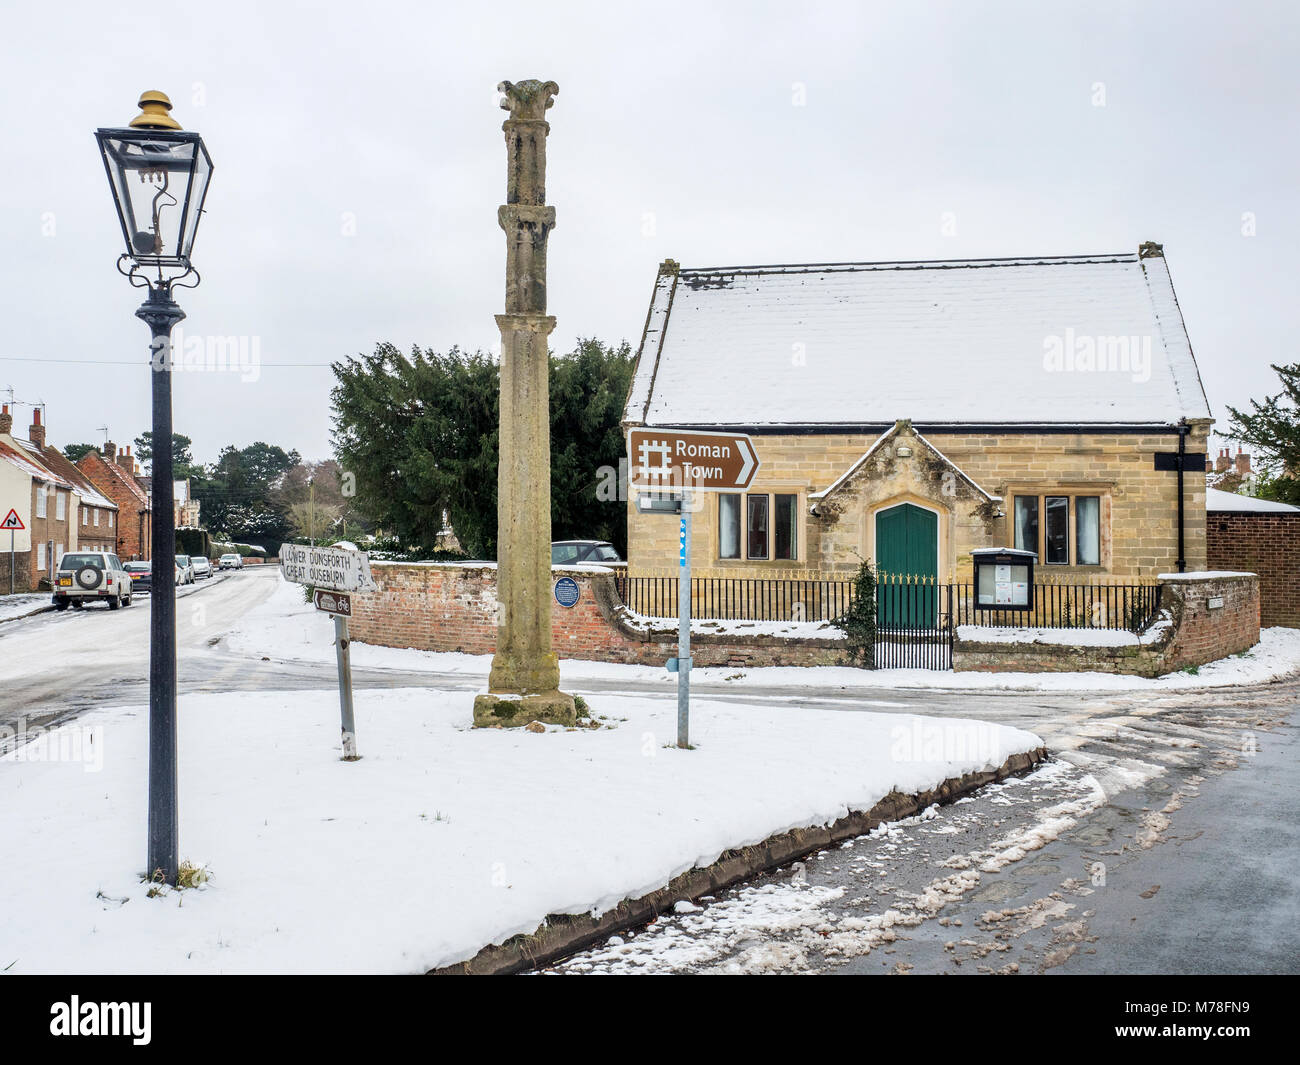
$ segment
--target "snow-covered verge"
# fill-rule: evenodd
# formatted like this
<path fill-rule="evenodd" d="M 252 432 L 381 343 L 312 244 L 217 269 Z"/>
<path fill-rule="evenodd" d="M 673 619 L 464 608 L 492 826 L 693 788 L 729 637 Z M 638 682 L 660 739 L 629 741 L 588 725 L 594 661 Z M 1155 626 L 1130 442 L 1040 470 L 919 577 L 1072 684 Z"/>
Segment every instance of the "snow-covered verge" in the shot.
<path fill-rule="evenodd" d="M 17 594 L 0 596 L 0 622 L 19 618 L 51 605 L 51 597 L 49 593 L 39 593 L 27 594 L 19 593 Z"/>
<path fill-rule="evenodd" d="M 540 732 L 472 730 L 470 696 L 418 688 L 359 692 L 356 709 L 361 762 L 339 760 L 337 703 L 331 692 L 182 696 L 180 708 L 180 858 L 208 865 L 212 877 L 202 888 L 150 897 L 140 878 L 145 859 L 147 715 L 143 708 L 99 709 L 0 759 L 0 899 L 0 970 L 11 972 L 417 972 L 467 958 L 486 945 L 537 928 L 548 913 L 602 912 L 732 848 L 870 808 L 893 789 L 915 793 L 967 772 L 989 769 L 1042 742 L 1025 731 L 970 721 L 739 705 L 696 699 L 692 716 L 693 751 L 675 749 L 675 700 L 659 697 L 593 697 L 593 711 L 610 719 L 601 729 Z"/>
<path fill-rule="evenodd" d="M 1033 644 L 1084 647 L 1135 647 L 1154 644 L 1168 632 L 1172 623 L 1165 618 L 1148 627 L 1141 635 L 1122 629 L 1090 628 L 1043 628 L 958 625 L 956 631 L 957 640 L 988 644 Z"/>
<path fill-rule="evenodd" d="M 1180 672 L 1156 679 L 1091 672 L 1067 673 L 987 673 L 897 669 L 870 671 L 847 667 L 695 668 L 691 676 L 696 683 L 723 682 L 740 687 L 792 687 L 840 689 L 926 688 L 1035 691 L 1156 690 L 1171 688 L 1216 687 L 1264 683 L 1300 672 L 1300 630 L 1276 627 L 1262 630 L 1260 643 L 1247 652 L 1200 667 L 1196 672 Z M 281 582 L 268 600 L 247 614 L 225 638 L 227 646 L 237 653 L 282 660 L 335 661 L 331 620 L 304 603 L 300 587 Z M 479 675 L 486 679 L 490 666 L 490 656 L 381 647 L 354 642 L 350 645 L 355 669 L 427 670 L 432 673 Z M 565 659 L 561 665 L 562 683 L 571 688 L 588 681 L 662 682 L 666 690 L 676 686 L 676 676 L 660 668 Z"/>

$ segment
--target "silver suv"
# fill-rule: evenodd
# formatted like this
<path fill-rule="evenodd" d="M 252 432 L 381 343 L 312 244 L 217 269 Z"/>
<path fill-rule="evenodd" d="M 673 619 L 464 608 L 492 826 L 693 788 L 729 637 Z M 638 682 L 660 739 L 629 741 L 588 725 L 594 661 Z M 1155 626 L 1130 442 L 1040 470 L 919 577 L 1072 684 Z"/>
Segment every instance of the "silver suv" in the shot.
<path fill-rule="evenodd" d="M 132 580 L 117 555 L 107 552 L 79 552 L 66 552 L 60 559 L 53 581 L 53 604 L 58 611 L 66 610 L 70 604 L 80 610 L 87 601 L 107 601 L 109 608 L 115 610 L 124 605 L 129 606 L 132 600 Z"/>

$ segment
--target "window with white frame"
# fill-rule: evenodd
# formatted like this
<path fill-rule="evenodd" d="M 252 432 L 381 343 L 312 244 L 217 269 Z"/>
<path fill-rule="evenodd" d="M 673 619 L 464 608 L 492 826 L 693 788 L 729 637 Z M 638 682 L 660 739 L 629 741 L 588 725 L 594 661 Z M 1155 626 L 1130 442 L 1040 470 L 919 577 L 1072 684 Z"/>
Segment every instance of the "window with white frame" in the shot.
<path fill-rule="evenodd" d="M 56 490 L 55 494 L 56 506 L 56 520 L 62 521 L 66 519 L 66 514 L 67 494 Z"/>
<path fill-rule="evenodd" d="M 89 517 L 89 508 L 82 506 L 81 508 L 81 525 L 85 527 L 88 523 Z"/>
<path fill-rule="evenodd" d="M 719 497 L 719 559 L 740 559 L 740 495 L 722 493 Z"/>
<path fill-rule="evenodd" d="M 1059 565 L 1101 566 L 1102 511 L 1100 495 L 1062 492 L 1038 495 L 1014 494 L 1012 511 L 1013 546 L 1018 549 L 1037 552 L 1040 564 Z"/>
<path fill-rule="evenodd" d="M 799 525 L 798 495 L 793 493 L 720 494 L 718 508 L 718 554 L 720 559 L 732 559 L 793 561 L 798 559 Z"/>
<path fill-rule="evenodd" d="M 98 508 L 94 509 L 93 521 L 93 525 L 97 528 L 100 524 L 100 512 Z"/>
<path fill-rule="evenodd" d="M 106 512 L 107 514 L 108 527 L 111 529 L 114 525 L 114 515 L 111 510 Z"/>
<path fill-rule="evenodd" d="M 37 547 L 37 571 L 43 571 L 45 568 L 45 557 L 46 551 L 44 542 L 38 542 Z"/>
<path fill-rule="evenodd" d="M 35 515 L 38 519 L 47 517 L 47 487 L 44 485 L 38 485 L 36 497 L 36 510 Z"/>

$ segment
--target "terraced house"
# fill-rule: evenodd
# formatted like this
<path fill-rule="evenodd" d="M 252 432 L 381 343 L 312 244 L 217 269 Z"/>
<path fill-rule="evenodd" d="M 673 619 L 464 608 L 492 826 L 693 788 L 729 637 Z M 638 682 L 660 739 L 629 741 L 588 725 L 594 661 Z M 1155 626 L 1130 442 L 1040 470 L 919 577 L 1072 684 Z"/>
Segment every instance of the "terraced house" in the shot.
<path fill-rule="evenodd" d="M 46 427 L 37 408 L 26 439 L 13 436 L 13 418 L 6 403 L 0 410 L 0 519 L 13 510 L 24 527 L 12 534 L 0 533 L 0 593 L 9 592 L 11 580 L 15 591 L 33 592 L 47 579 L 65 550 L 113 550 L 113 530 L 117 524 L 117 506 L 94 487 L 61 452 L 46 443 Z"/>
<path fill-rule="evenodd" d="M 686 269 L 665 261 L 656 279 L 624 418 L 625 425 L 738 431 L 752 433 L 761 466 L 748 492 L 705 497 L 694 519 L 693 566 L 699 577 L 849 577 L 865 557 L 887 573 L 969 582 L 975 549 L 1013 547 L 1035 553 L 1039 572 L 1079 582 L 1152 577 L 1166 571 L 1206 568 L 1205 455 L 1212 418 L 1161 246 L 1146 243 L 1135 253 L 1039 258 Z M 677 563 L 677 524 L 658 515 L 640 513 L 629 500 L 629 566 L 632 573 L 672 575 Z"/>

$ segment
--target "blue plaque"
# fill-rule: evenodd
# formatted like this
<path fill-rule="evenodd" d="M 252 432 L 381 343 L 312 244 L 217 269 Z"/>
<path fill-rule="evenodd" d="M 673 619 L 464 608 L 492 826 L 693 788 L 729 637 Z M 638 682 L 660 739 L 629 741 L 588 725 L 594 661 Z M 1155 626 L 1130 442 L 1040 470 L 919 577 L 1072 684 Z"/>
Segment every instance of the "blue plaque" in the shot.
<path fill-rule="evenodd" d="M 566 608 L 573 608 L 580 599 L 580 587 L 577 581 L 565 575 L 556 581 L 554 587 L 554 598 L 559 605 Z"/>

